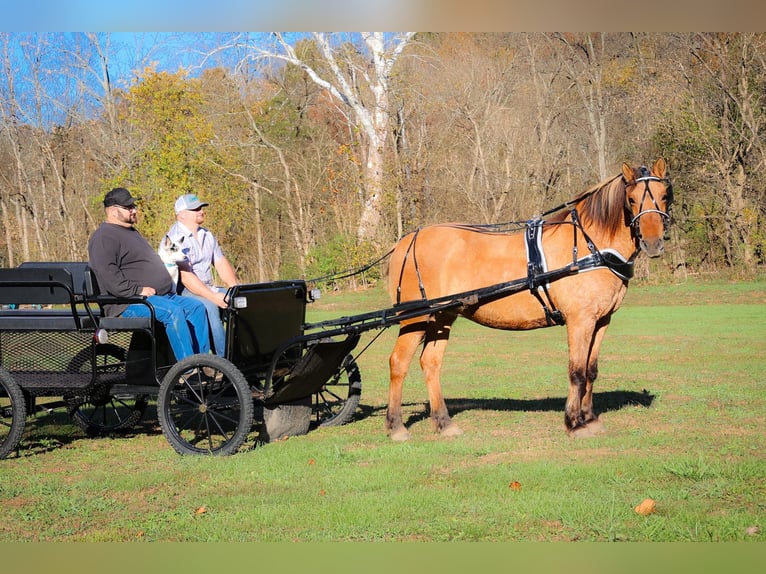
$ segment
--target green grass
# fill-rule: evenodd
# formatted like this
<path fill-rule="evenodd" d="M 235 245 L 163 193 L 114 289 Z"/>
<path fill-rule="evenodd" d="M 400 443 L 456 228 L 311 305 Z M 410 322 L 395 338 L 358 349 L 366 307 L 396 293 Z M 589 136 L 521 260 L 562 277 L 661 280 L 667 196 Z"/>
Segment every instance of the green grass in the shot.
<path fill-rule="evenodd" d="M 766 282 L 632 286 L 624 306 L 615 316 L 604 343 L 594 401 L 608 432 L 592 439 L 571 439 L 562 429 L 568 355 L 563 327 L 524 333 L 498 332 L 459 320 L 448 350 L 442 381 L 449 408 L 466 435 L 447 440 L 434 436 L 427 418 L 425 387 L 415 365 L 405 386 L 404 415 L 414 438 L 405 444 L 392 443 L 383 428 L 387 396 L 387 361 L 396 330 L 367 333 L 358 348 L 380 335 L 358 359 L 364 382 L 362 406 L 356 420 L 345 427 L 322 429 L 224 458 L 180 457 L 170 448 L 151 417 L 126 437 L 88 439 L 59 411 L 30 420 L 20 455 L 0 462 L 0 535 L 4 541 L 535 541 L 762 542 L 766 504 L 766 441 L 764 437 L 766 338 Z M 311 321 L 388 307 L 385 295 L 378 289 L 354 294 L 327 294 L 311 309 Z M 633 510 L 646 497 L 656 501 L 657 513 L 642 517 Z"/>

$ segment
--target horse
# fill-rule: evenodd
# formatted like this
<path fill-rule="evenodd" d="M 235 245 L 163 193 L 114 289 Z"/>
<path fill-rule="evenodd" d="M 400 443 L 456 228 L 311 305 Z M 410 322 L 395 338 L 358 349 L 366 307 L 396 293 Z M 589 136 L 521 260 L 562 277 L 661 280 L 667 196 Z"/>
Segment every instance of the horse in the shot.
<path fill-rule="evenodd" d="M 593 408 L 592 391 L 598 372 L 599 351 L 612 315 L 624 299 L 636 256 L 641 252 L 652 258 L 662 255 L 670 217 L 672 189 L 665 160 L 659 157 L 650 169 L 623 164 L 621 173 L 586 190 L 569 201 L 514 230 L 459 224 L 434 224 L 405 235 L 392 250 L 388 267 L 388 292 L 395 305 L 443 298 L 454 293 L 471 293 L 495 285 L 522 283 L 522 288 L 492 297 L 466 298 L 465 304 L 402 320 L 389 360 L 390 382 L 385 424 L 388 436 L 395 441 L 409 440 L 410 434 L 402 421 L 402 392 L 404 380 L 417 349 L 422 345 L 419 364 L 424 374 L 430 406 L 430 418 L 434 431 L 447 438 L 463 432 L 450 417 L 441 389 L 440 372 L 452 325 L 461 316 L 487 327 L 506 330 L 529 330 L 557 324 L 566 325 L 569 359 L 568 373 L 569 383 L 564 416 L 566 433 L 576 436 L 590 436 L 604 431 Z M 586 257 L 578 257 L 578 248 L 585 246 L 591 251 Z"/>

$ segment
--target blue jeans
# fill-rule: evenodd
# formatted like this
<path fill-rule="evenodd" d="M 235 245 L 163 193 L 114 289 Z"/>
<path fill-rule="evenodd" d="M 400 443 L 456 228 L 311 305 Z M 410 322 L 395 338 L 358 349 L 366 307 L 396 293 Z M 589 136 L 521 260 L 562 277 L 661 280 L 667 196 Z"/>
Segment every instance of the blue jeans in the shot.
<path fill-rule="evenodd" d="M 186 288 L 182 292 L 182 296 L 194 298 L 202 303 L 206 309 L 208 321 L 213 342 L 213 352 L 220 356 L 225 356 L 225 330 L 221 319 L 220 308 L 212 301 L 203 297 L 194 294 Z M 212 287 L 215 290 L 223 290 L 220 288 Z"/>
<path fill-rule="evenodd" d="M 154 307 L 156 319 L 163 324 L 171 347 L 177 361 L 197 353 L 209 353 L 210 345 L 208 322 L 205 308 L 198 300 L 173 294 L 148 296 L 149 303 Z M 150 313 L 148 306 L 141 304 L 131 304 L 120 315 L 124 317 L 148 317 Z"/>

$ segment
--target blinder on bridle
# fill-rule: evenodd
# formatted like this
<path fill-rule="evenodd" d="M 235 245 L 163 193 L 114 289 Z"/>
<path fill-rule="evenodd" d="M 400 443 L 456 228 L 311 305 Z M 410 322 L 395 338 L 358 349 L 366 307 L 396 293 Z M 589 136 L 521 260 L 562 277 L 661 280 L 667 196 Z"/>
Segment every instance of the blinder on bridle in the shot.
<path fill-rule="evenodd" d="M 669 228 L 671 217 L 669 213 L 673 198 L 672 184 L 668 178 L 660 178 L 652 175 L 646 166 L 640 166 L 641 177 L 635 179 L 634 182 L 626 182 L 626 184 L 644 182 L 645 188 L 638 207 L 643 206 L 646 199 L 649 198 L 655 208 L 643 209 L 631 219 L 629 225 L 632 229 L 637 239 L 641 240 L 641 234 L 639 221 L 642 216 L 651 213 L 656 213 L 660 215 L 663 221 L 664 235 L 663 240 L 669 240 Z M 649 186 L 650 181 L 661 182 L 666 188 L 667 195 L 666 204 L 666 211 L 661 210 L 658 203 Z"/>

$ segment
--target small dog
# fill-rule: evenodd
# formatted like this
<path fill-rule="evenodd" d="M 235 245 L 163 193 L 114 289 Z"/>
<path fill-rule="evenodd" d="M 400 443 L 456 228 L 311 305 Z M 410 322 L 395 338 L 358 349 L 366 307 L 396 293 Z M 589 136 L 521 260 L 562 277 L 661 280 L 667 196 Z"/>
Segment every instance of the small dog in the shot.
<path fill-rule="evenodd" d="M 161 242 L 158 250 L 158 254 L 163 262 L 173 282 L 173 290 L 175 291 L 177 287 L 179 279 L 179 274 L 178 263 L 186 261 L 187 257 L 182 248 L 183 238 L 179 242 L 173 241 L 167 234 Z"/>

